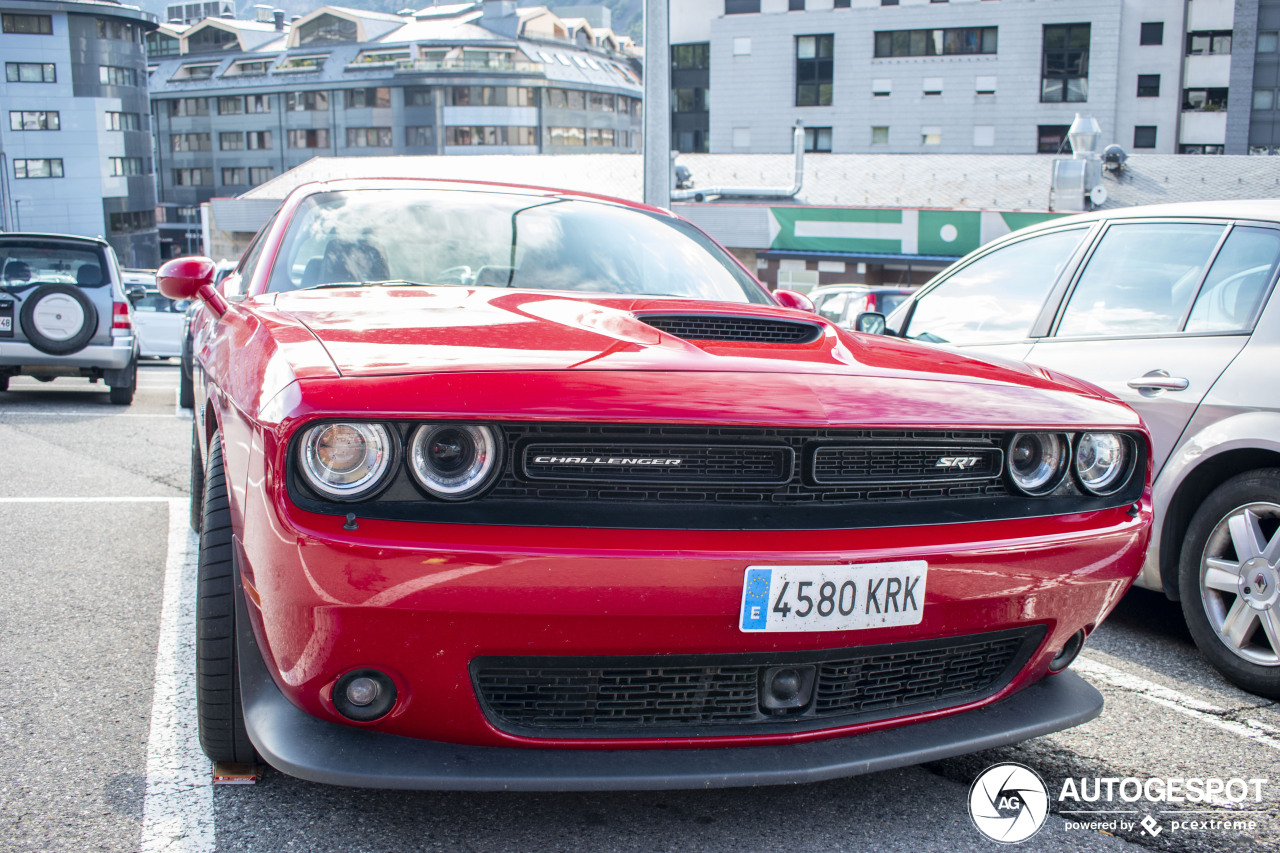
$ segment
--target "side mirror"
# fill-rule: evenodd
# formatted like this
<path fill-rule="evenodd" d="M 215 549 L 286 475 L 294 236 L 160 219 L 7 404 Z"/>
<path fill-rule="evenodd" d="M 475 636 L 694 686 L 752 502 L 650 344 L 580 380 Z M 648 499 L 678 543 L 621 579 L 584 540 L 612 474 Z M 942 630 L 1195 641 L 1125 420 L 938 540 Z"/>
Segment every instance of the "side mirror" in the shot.
<path fill-rule="evenodd" d="M 875 312 L 862 312 L 856 317 L 855 326 L 856 331 L 864 333 L 881 335 L 886 334 L 887 326 L 885 315 Z"/>
<path fill-rule="evenodd" d="M 808 296 L 799 292 L 785 289 L 778 289 L 772 293 L 776 301 L 783 307 L 801 310 L 811 312 L 815 312 L 815 306 Z"/>
<path fill-rule="evenodd" d="M 157 280 L 160 291 L 168 298 L 177 301 L 198 298 L 205 302 L 220 316 L 227 310 L 227 304 L 222 296 L 215 288 L 213 283 L 217 267 L 211 259 L 202 257 L 185 257 L 172 260 L 162 265 L 157 274 Z"/>
<path fill-rule="evenodd" d="M 128 300 L 132 303 L 135 304 L 146 297 L 146 289 L 142 286 L 133 286 L 128 290 L 126 295 Z"/>

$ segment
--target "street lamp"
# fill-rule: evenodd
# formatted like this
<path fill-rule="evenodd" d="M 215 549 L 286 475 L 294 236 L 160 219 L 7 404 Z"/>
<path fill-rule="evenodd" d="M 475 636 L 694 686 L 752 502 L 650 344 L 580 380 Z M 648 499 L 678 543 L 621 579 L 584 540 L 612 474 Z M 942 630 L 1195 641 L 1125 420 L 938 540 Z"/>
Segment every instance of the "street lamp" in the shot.
<path fill-rule="evenodd" d="M 14 198 L 15 214 L 15 230 L 20 232 L 22 230 L 20 216 L 20 206 L 22 199 L 18 199 Z"/>

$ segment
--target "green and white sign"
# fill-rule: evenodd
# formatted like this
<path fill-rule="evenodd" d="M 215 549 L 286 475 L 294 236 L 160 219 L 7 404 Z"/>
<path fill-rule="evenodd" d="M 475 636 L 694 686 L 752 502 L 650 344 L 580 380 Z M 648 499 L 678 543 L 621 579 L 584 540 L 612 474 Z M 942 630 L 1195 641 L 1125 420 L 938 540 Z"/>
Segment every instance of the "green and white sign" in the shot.
<path fill-rule="evenodd" d="M 1040 213 L 923 209 L 863 208 L 771 207 L 770 211 L 770 249 L 799 251 L 944 256 L 959 257 L 1011 231 L 1056 217 L 1054 213 Z"/>

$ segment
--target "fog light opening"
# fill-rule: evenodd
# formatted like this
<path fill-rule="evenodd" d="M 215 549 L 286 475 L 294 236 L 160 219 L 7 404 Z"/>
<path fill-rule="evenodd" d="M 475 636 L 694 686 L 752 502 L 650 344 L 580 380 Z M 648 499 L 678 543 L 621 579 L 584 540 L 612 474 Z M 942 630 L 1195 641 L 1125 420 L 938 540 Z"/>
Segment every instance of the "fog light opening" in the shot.
<path fill-rule="evenodd" d="M 1085 640 L 1085 631 L 1079 630 L 1071 637 L 1057 656 L 1050 661 L 1048 668 L 1051 673 L 1058 673 L 1068 668 L 1082 650 Z"/>
<path fill-rule="evenodd" d="M 817 669 L 812 665 L 766 667 L 761 673 L 760 696 L 762 710 L 769 715 L 802 713 L 809 705 L 813 695 Z"/>
<path fill-rule="evenodd" d="M 385 716 L 395 705 L 397 693 L 394 683 L 389 676 L 377 670 L 367 668 L 348 672 L 338 679 L 333 688 L 332 699 L 335 709 L 346 718 L 359 722 L 370 722 Z"/>

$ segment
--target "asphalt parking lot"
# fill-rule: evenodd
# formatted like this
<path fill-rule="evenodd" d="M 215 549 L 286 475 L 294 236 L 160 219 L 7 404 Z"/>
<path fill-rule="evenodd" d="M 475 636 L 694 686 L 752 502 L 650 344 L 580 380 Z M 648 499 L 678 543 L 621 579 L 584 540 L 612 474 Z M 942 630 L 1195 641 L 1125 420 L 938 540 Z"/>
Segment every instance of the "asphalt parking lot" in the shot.
<path fill-rule="evenodd" d="M 966 805 L 973 780 L 990 765 L 1010 760 L 1033 768 L 1046 781 L 1054 809 L 1040 833 L 1020 847 L 1038 850 L 1276 850 L 1280 845 L 1280 706 L 1231 687 L 1213 672 L 1192 645 L 1176 606 L 1151 593 L 1131 593 L 1073 666 L 1104 693 L 1108 705 L 1101 718 L 1078 728 L 1011 747 L 920 767 L 807 786 L 697 792 L 534 794 L 444 794 L 369 791 L 318 786 L 266 769 L 255 786 L 216 786 L 195 742 L 191 642 L 195 538 L 186 525 L 190 416 L 176 407 L 177 362 L 143 366 L 135 403 L 128 408 L 109 405 L 106 388 L 81 381 L 15 379 L 0 397 L 0 744 L 0 847 L 7 851 L 535 851 L 694 851 L 991 850 L 999 847 L 974 829 Z M 1260 779 L 1261 802 L 1057 801 L 1068 779 L 1087 790 L 1098 779 Z"/>

